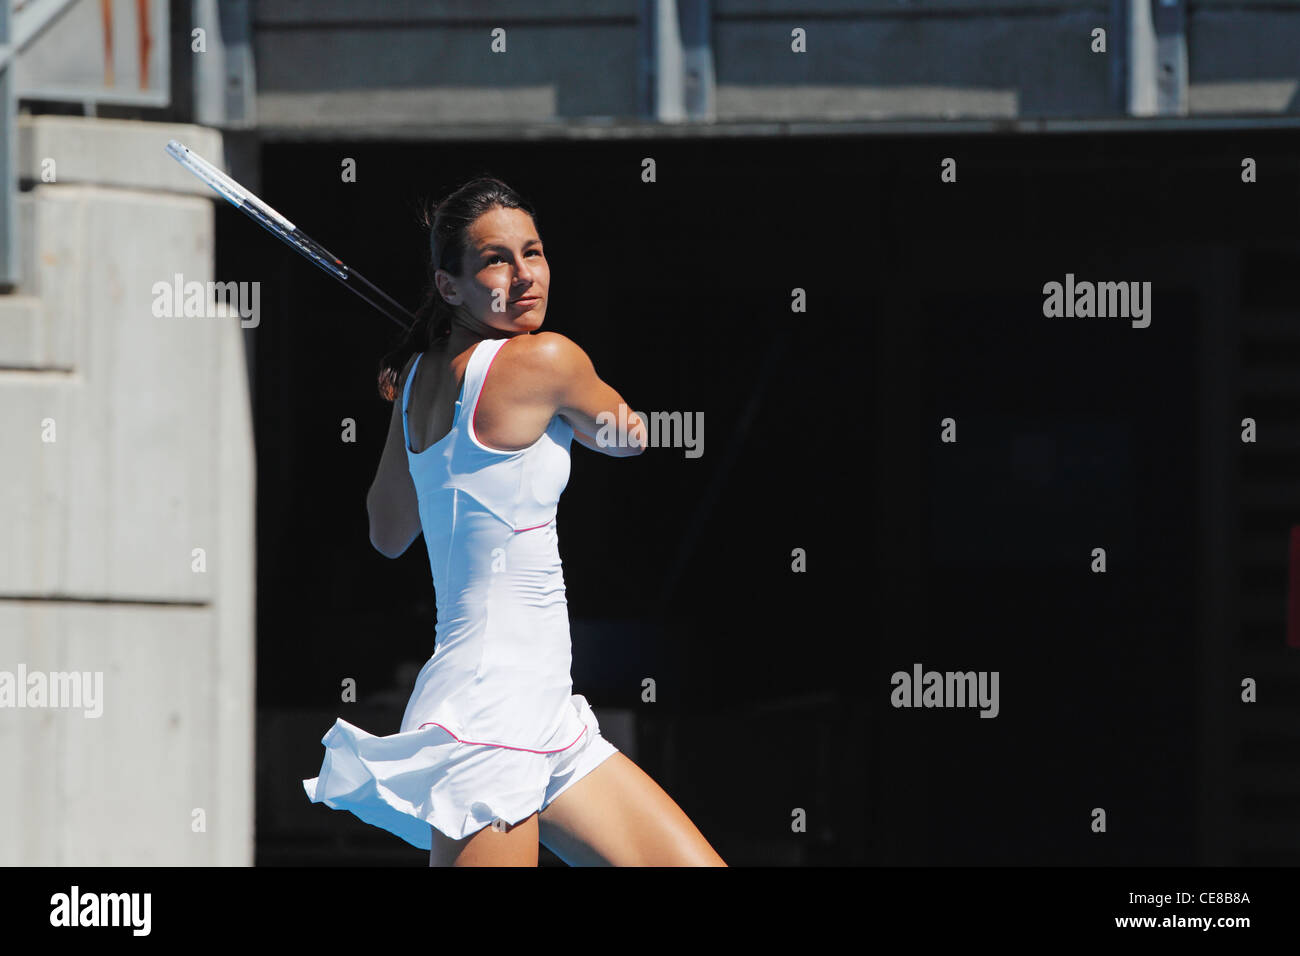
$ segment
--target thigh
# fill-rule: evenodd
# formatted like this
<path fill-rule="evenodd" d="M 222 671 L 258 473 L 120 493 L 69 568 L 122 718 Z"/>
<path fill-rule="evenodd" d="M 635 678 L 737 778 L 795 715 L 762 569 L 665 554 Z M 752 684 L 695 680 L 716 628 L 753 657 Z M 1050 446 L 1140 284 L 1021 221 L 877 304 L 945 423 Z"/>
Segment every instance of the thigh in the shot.
<path fill-rule="evenodd" d="M 538 813 L 540 842 L 567 863 L 576 866 L 727 866 L 686 815 L 659 785 L 620 751 L 613 754 Z"/>
<path fill-rule="evenodd" d="M 535 813 L 513 825 L 500 830 L 490 825 L 460 840 L 452 840 L 432 826 L 432 842 L 429 866 L 538 866 L 538 815 Z"/>

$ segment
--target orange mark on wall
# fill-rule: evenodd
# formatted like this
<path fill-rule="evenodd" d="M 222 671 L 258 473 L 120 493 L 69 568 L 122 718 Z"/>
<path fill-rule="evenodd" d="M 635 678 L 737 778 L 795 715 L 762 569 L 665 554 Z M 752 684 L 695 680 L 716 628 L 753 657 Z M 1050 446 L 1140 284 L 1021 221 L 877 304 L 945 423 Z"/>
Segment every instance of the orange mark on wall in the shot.
<path fill-rule="evenodd" d="M 113 31 L 112 0 L 101 0 L 101 17 L 103 30 L 104 50 L 104 82 L 107 87 L 112 87 L 114 83 L 113 54 Z"/>
<path fill-rule="evenodd" d="M 149 87 L 149 58 L 153 44 L 153 39 L 150 29 L 150 0 L 136 0 L 136 13 L 138 40 L 139 87 L 143 90 Z M 112 0 L 100 0 L 104 50 L 104 82 L 107 87 L 114 87 L 113 15 Z"/>
<path fill-rule="evenodd" d="M 138 50 L 139 60 L 139 85 L 142 90 L 148 88 L 149 64 L 149 55 L 152 45 L 152 37 L 150 33 L 150 7 L 149 0 L 137 0 L 137 22 L 139 38 Z"/>

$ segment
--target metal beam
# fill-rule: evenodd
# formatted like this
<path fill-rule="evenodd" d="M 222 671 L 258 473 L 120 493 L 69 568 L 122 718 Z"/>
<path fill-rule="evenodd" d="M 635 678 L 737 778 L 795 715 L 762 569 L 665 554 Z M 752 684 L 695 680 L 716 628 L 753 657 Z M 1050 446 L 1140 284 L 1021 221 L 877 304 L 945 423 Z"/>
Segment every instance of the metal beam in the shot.
<path fill-rule="evenodd" d="M 1133 116 L 1179 116 L 1188 114 L 1188 77 L 1185 0 L 1127 0 L 1126 33 L 1124 47 L 1127 66 L 1127 111 Z"/>
<path fill-rule="evenodd" d="M 251 40 L 251 18 L 248 0 L 191 0 L 192 26 L 204 28 L 206 39 L 206 54 L 192 58 L 194 87 L 194 122 L 225 129 L 252 127 L 255 120 L 255 86 Z"/>
<path fill-rule="evenodd" d="M 31 0 L 13 15 L 12 30 L 12 48 L 8 55 L 14 55 L 27 47 L 32 41 L 49 27 L 78 0 Z M 10 5 L 7 1 L 5 7 Z"/>
<path fill-rule="evenodd" d="M 11 5 L 9 0 L 0 0 L 0 50 L 7 54 L 0 62 L 0 287 L 9 288 L 17 283 L 18 263 L 15 220 L 17 211 L 16 112 L 16 100 L 12 63 L 9 58 L 15 46 L 11 43 Z"/>
<path fill-rule="evenodd" d="M 1157 110 L 1160 115 L 1186 115 L 1188 111 L 1188 73 L 1186 27 L 1186 0 L 1159 0 L 1152 13 L 1156 37 L 1156 66 Z"/>
<path fill-rule="evenodd" d="M 1292 130 L 1300 129 L 1300 115 L 1277 114 L 1267 116 L 1107 117 L 1095 119 L 1058 118 L 941 120 L 752 121 L 690 124 L 667 124 L 578 119 L 546 123 L 493 122 L 489 123 L 449 122 L 397 125 L 383 121 L 370 124 L 354 122 L 311 126 L 264 124 L 257 128 L 262 142 L 322 142 L 342 139 L 352 141 L 434 142 L 441 141 L 486 142 L 590 140 L 631 140 L 899 136 L 957 137 L 975 135 L 1067 135 L 1113 133 Z"/>
<path fill-rule="evenodd" d="M 674 123 L 689 120 L 712 120 L 714 116 L 714 92 L 715 84 L 711 43 L 712 0 L 641 0 L 639 20 L 641 59 L 641 113 L 661 123 Z"/>
<path fill-rule="evenodd" d="M 711 42 L 712 0 L 678 0 L 682 47 L 683 87 L 683 104 L 686 115 L 690 120 L 715 121 L 715 92 L 716 84 Z"/>

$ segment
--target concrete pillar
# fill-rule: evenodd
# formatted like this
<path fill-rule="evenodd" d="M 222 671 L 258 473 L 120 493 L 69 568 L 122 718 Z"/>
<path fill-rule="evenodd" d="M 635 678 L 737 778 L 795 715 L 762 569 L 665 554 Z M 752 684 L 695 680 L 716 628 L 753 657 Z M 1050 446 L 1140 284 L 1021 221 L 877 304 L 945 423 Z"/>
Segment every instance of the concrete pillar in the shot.
<path fill-rule="evenodd" d="M 38 115 L 19 120 L 19 175 L 34 187 L 19 196 L 22 273 L 16 296 L 0 296 L 0 556 L 0 774 L 0 865 L 251 865 L 253 859 L 254 707 L 254 465 L 252 423 L 240 320 L 208 304 L 204 316 L 157 315 L 155 284 L 214 279 L 214 195 L 163 152 L 172 137 L 220 163 L 220 136 L 200 127 Z M 40 683 L 81 674 L 81 700 L 38 700 Z"/>

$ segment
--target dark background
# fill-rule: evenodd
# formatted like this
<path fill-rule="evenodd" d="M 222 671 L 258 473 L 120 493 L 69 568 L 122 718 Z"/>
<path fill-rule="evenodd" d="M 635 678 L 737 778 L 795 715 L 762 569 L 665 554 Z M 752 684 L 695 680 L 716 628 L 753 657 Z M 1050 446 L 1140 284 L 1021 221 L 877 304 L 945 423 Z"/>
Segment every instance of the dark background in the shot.
<path fill-rule="evenodd" d="M 260 196 L 409 309 L 419 304 L 428 246 L 413 209 L 481 172 L 502 177 L 535 204 L 553 278 L 545 327 L 573 337 L 635 410 L 704 412 L 704 457 L 665 447 L 622 461 L 575 447 L 558 521 L 574 640 L 573 689 L 593 702 L 607 736 L 671 793 L 729 864 L 1197 864 L 1214 851 L 1242 864 L 1292 862 L 1268 851 L 1268 826 L 1293 826 L 1300 788 L 1267 713 L 1242 719 L 1239 684 L 1288 654 L 1283 631 L 1289 501 L 1254 507 L 1246 498 L 1253 466 L 1284 482 L 1296 476 L 1295 450 L 1262 424 L 1259 445 L 1240 445 L 1240 417 L 1294 427 L 1294 403 L 1282 392 L 1250 393 L 1249 363 L 1300 359 L 1296 344 L 1251 335 L 1294 319 L 1300 248 L 1296 133 L 1201 133 L 439 143 L 317 143 L 263 146 Z M 376 735 L 396 732 L 416 671 L 433 650 L 434 598 L 423 537 L 394 562 L 370 548 L 365 503 L 392 411 L 374 388 L 379 357 L 397 342 L 398 327 L 235 211 L 218 206 L 218 279 L 261 280 L 263 323 L 249 334 L 258 460 L 258 864 L 427 864 L 427 855 L 348 814 L 309 803 L 300 783 L 320 770 L 322 735 L 339 715 Z M 1000 716 L 981 720 L 976 709 L 893 709 L 891 673 L 928 669 L 1000 671 Z M 1139 330 L 1124 318 L 1044 318 L 1042 285 L 1075 280 L 1152 282 L 1152 326 Z M 1207 626 L 1202 604 L 1213 594 L 1235 616 Z M 1258 160 L 1259 183 L 1240 182 L 1241 157 Z M 357 679 L 359 703 L 339 702 L 344 677 Z M 1205 780 L 1222 772 L 1233 782 L 1208 800 Z M 940 183 L 940 160 L 956 158 L 958 182 Z M 956 419 L 958 444 L 939 441 L 942 418 Z M 1091 573 L 1092 548 L 1106 548 L 1108 573 Z M 1107 833 L 1091 832 L 1092 808 L 1107 809 Z M 807 550 L 807 573 L 791 572 L 792 548 Z M 357 182 L 341 182 L 342 158 L 357 160 Z M 807 811 L 808 833 L 790 831 L 794 808 Z M 640 181 L 645 156 L 657 161 L 657 183 Z M 807 312 L 789 310 L 794 287 L 807 291 Z M 357 442 L 341 441 L 343 418 L 357 420 Z M 643 678 L 657 682 L 657 701 L 641 702 Z"/>

